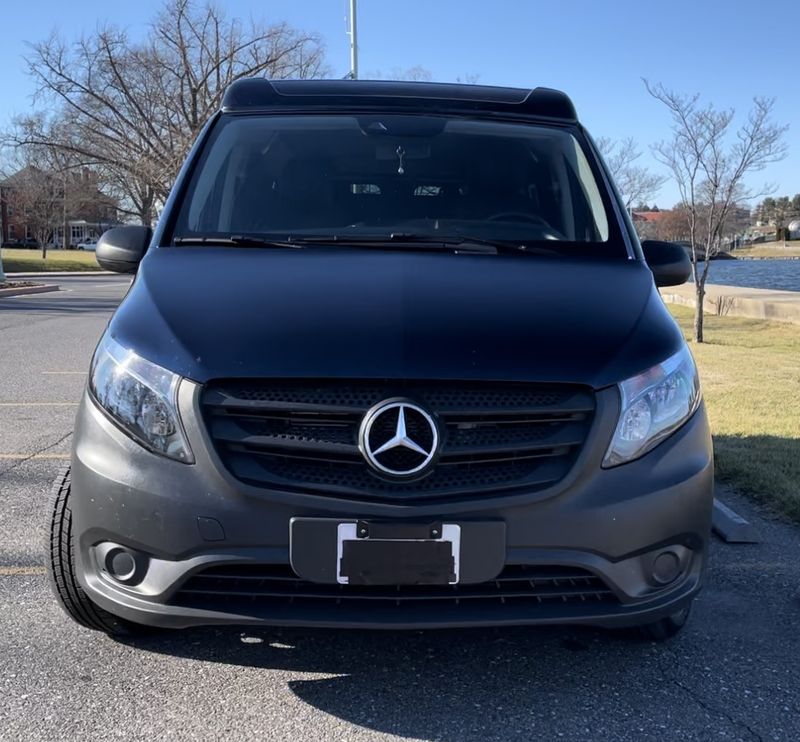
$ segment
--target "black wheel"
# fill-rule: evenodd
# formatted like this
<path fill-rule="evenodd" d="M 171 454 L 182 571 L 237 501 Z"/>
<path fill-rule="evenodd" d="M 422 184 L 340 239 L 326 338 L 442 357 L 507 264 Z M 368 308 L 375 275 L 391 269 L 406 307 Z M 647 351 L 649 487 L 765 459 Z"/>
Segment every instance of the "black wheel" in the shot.
<path fill-rule="evenodd" d="M 685 608 L 656 622 L 640 627 L 641 631 L 646 638 L 657 641 L 664 641 L 678 634 L 685 626 L 690 616 L 692 603 L 689 603 Z"/>
<path fill-rule="evenodd" d="M 69 504 L 71 487 L 70 470 L 69 466 L 60 472 L 53 485 L 46 545 L 48 582 L 61 607 L 72 619 L 83 627 L 104 632 L 110 635 L 130 635 L 148 631 L 148 627 L 138 625 L 117 617 L 92 602 L 76 579 L 74 570 L 75 558 L 75 546 L 72 534 L 72 516 Z"/>

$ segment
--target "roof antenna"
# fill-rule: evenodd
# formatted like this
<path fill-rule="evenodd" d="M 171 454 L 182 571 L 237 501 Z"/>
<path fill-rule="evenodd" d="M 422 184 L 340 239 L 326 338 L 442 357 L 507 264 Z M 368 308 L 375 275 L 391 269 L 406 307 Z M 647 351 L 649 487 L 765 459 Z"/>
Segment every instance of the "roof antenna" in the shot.
<path fill-rule="evenodd" d="M 404 157 L 406 153 L 402 146 L 398 146 L 396 150 L 397 155 L 399 160 L 399 164 L 397 172 L 399 175 L 403 175 L 405 172 L 403 163 L 404 161 Z"/>

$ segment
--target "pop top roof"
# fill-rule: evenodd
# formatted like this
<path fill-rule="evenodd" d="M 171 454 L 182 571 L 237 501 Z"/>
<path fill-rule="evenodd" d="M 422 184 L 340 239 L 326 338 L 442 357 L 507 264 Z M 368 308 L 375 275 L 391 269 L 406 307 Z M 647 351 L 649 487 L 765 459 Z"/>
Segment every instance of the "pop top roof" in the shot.
<path fill-rule="evenodd" d="M 556 90 L 540 87 L 529 89 L 442 83 L 346 80 L 280 80 L 272 81 L 262 78 L 247 78 L 235 82 L 226 89 L 222 104 L 223 111 L 237 112 L 258 109 L 377 109 L 409 110 L 431 112 L 492 113 L 575 122 L 577 117 L 573 103 L 566 94 Z"/>

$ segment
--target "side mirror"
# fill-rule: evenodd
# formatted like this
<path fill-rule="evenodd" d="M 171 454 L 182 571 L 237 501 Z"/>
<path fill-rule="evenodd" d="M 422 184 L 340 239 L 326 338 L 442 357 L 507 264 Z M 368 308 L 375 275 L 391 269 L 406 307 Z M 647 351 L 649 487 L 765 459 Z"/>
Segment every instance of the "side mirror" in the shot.
<path fill-rule="evenodd" d="M 691 278 L 691 263 L 686 248 L 676 243 L 652 240 L 645 240 L 641 244 L 645 259 L 654 276 L 656 286 L 671 286 L 683 284 Z"/>
<path fill-rule="evenodd" d="M 137 226 L 124 226 L 110 229 L 103 234 L 97 242 L 95 253 L 97 262 L 103 269 L 119 273 L 135 273 L 141 260 L 148 248 L 152 235 L 151 227 Z"/>

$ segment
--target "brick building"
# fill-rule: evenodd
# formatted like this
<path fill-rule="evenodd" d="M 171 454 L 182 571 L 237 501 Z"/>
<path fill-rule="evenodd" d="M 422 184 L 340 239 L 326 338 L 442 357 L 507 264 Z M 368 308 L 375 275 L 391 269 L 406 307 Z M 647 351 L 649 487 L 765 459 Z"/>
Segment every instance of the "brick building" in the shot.
<path fill-rule="evenodd" d="M 74 247 L 81 242 L 98 237 L 109 228 L 119 223 L 119 206 L 117 202 L 99 189 L 96 176 L 88 169 L 69 173 L 65 176 L 47 174 L 28 166 L 0 182 L 0 240 L 3 246 L 25 245 L 36 246 L 35 232 L 43 230 L 32 225 L 32 212 L 40 219 L 43 212 L 50 213 L 52 217 L 47 239 L 49 245 L 60 247 L 64 244 L 65 225 L 67 230 L 66 247 Z M 33 182 L 39 191 L 35 196 L 30 193 Z"/>

